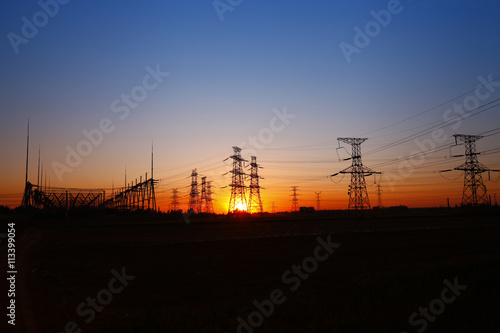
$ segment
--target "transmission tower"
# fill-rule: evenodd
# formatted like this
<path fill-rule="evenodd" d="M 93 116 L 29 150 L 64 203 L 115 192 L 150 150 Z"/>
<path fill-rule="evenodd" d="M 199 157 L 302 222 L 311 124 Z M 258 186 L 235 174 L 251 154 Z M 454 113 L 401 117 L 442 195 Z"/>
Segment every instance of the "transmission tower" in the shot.
<path fill-rule="evenodd" d="M 476 150 L 476 141 L 482 138 L 482 136 L 476 135 L 469 135 L 458 134 L 454 135 L 456 145 L 458 141 L 462 141 L 465 147 L 465 155 L 466 159 L 465 163 L 453 169 L 464 171 L 464 184 L 462 198 L 462 205 L 465 206 L 489 205 L 490 203 L 488 199 L 486 186 L 483 184 L 482 173 L 490 170 L 478 162 Z"/>
<path fill-rule="evenodd" d="M 316 208 L 318 211 L 321 210 L 320 199 L 320 194 L 323 192 L 319 191 L 321 192 L 315 192 L 316 196 Z"/>
<path fill-rule="evenodd" d="M 338 138 L 339 144 L 342 142 L 346 143 L 352 146 L 352 152 L 351 156 L 352 162 L 351 166 L 331 176 L 333 177 L 339 174 L 351 174 L 351 182 L 348 193 L 349 195 L 349 202 L 348 209 L 361 210 L 366 209 L 370 209 L 370 204 L 366 187 L 365 177 L 374 174 L 380 174 L 367 167 L 363 166 L 361 158 L 361 149 L 360 145 L 368 138 Z"/>
<path fill-rule="evenodd" d="M 228 213 L 232 213 L 238 211 L 247 211 L 247 204 L 245 192 L 246 187 L 244 183 L 244 178 L 245 174 L 243 170 L 243 163 L 245 160 L 241 156 L 241 148 L 234 146 L 233 145 L 234 155 L 230 156 L 229 158 L 233 159 L 233 169 L 229 172 L 232 173 L 232 181 L 230 185 L 231 187 L 231 193 L 228 210 Z"/>
<path fill-rule="evenodd" d="M 206 188 L 207 186 L 206 194 L 205 213 L 209 213 L 213 214 L 214 212 L 213 202 L 212 195 L 213 194 L 212 189 L 211 181 L 207 181 L 207 183 Z"/>
<path fill-rule="evenodd" d="M 200 208 L 201 206 L 200 212 L 204 212 L 205 211 L 207 195 L 207 187 L 206 176 L 204 176 L 200 179 L 202 179 L 201 187 L 201 191 Z"/>
<path fill-rule="evenodd" d="M 258 169 L 263 167 L 259 166 L 256 161 L 256 156 L 252 156 L 250 166 L 251 166 L 250 181 L 249 189 L 250 189 L 249 197 L 248 210 L 249 213 L 253 213 L 255 211 L 259 213 L 263 213 L 263 207 L 260 194 L 260 189 L 262 188 L 259 184 L 259 179 L 264 179 L 258 175 Z"/>
<path fill-rule="evenodd" d="M 381 185 L 379 184 L 377 184 L 377 190 L 378 206 L 380 208 L 382 208 L 382 197 L 381 193 L 382 193 L 381 189 Z"/>
<path fill-rule="evenodd" d="M 207 213 L 214 213 L 213 204 L 212 200 L 213 201 L 212 197 L 211 197 L 213 193 L 211 189 L 211 187 L 212 189 L 211 182 L 206 180 L 207 178 L 205 175 L 202 179 L 201 202 L 201 208 L 200 212 Z"/>
<path fill-rule="evenodd" d="M 298 197 L 297 190 L 298 186 L 291 186 L 292 190 L 292 207 L 291 211 L 294 212 L 299 211 L 298 200 L 297 195 Z"/>
<path fill-rule="evenodd" d="M 275 214 L 276 212 L 277 205 L 276 207 L 274 200 L 272 203 L 272 213 Z"/>
<path fill-rule="evenodd" d="M 197 178 L 198 174 L 196 169 L 193 169 L 192 172 L 191 177 L 192 181 L 191 182 L 191 186 L 189 202 L 189 209 L 192 209 L 194 213 L 199 213 L 201 210 L 201 204 L 199 196 Z"/>
<path fill-rule="evenodd" d="M 172 195 L 171 199 L 172 199 L 170 206 L 170 210 L 173 211 L 178 211 L 179 209 L 179 192 L 177 188 L 173 188 L 172 191 Z"/>

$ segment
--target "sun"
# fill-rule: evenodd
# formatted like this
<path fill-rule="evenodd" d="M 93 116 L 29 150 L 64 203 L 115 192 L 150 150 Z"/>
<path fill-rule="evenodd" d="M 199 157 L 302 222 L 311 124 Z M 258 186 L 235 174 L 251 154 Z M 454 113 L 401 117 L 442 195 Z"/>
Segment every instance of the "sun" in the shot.
<path fill-rule="evenodd" d="M 247 210 L 247 206 L 243 203 L 241 202 L 239 203 L 235 206 L 236 211 L 237 210 L 246 212 Z"/>

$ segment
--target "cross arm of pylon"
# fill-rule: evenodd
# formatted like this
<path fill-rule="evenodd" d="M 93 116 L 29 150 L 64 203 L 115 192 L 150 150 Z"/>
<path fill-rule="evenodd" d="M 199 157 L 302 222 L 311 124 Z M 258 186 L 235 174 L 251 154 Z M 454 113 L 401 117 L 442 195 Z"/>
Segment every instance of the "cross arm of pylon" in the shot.
<path fill-rule="evenodd" d="M 357 167 L 355 167 L 351 166 L 347 168 L 336 173 L 330 176 L 333 177 L 339 174 L 348 174 L 355 173 L 367 175 L 377 174 L 381 174 L 381 172 L 377 172 L 365 166 Z"/>
<path fill-rule="evenodd" d="M 483 172 L 490 171 L 494 171 L 496 170 L 491 170 L 485 166 L 478 162 L 474 164 L 468 163 L 466 162 L 457 167 L 454 168 L 454 170 L 466 171 Z"/>

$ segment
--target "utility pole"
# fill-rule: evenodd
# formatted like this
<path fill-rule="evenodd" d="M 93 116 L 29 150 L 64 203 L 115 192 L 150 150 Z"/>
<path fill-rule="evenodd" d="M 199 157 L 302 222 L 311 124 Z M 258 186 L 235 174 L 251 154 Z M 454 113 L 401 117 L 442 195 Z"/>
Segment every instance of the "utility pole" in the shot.
<path fill-rule="evenodd" d="M 246 198 L 245 191 L 246 187 L 244 183 L 244 178 L 245 174 L 243 170 L 243 162 L 247 162 L 241 156 L 241 148 L 234 146 L 233 147 L 234 154 L 228 158 L 233 159 L 233 169 L 229 172 L 232 173 L 232 181 L 230 185 L 231 189 L 231 193 L 228 210 L 228 213 L 233 213 L 239 211 L 248 211 Z"/>
<path fill-rule="evenodd" d="M 249 189 L 250 189 L 248 209 L 249 214 L 255 211 L 259 213 L 263 213 L 263 207 L 261 198 L 260 193 L 260 189 L 262 188 L 259 184 L 259 179 L 264 179 L 258 175 L 258 169 L 263 167 L 259 166 L 256 161 L 256 156 L 252 156 L 250 166 L 251 166 L 250 181 Z"/>
<path fill-rule="evenodd" d="M 155 184 L 159 181 L 155 181 L 154 176 L 154 148 L 153 143 L 152 141 L 151 152 L 151 178 L 149 181 L 147 178 L 147 173 L 146 176 L 146 184 L 148 195 L 148 210 L 152 208 L 155 212 L 156 210 L 156 203 L 155 188 Z"/>
<path fill-rule="evenodd" d="M 25 181 L 25 188 L 21 206 L 27 209 L 27 207 L 32 206 L 33 202 L 32 201 L 32 188 L 31 184 L 28 183 L 28 179 L 29 157 L 29 136 L 30 132 L 29 125 L 29 119 L 28 117 L 27 132 L 27 137 L 26 156 L 26 160 Z M 28 211 L 26 209 L 25 213 Z"/>
<path fill-rule="evenodd" d="M 317 211 L 321 210 L 320 199 L 320 194 L 323 192 L 319 191 L 321 192 L 315 192 L 316 196 L 316 210 L 319 210 Z"/>
<path fill-rule="evenodd" d="M 27 132 L 27 143 L 26 160 L 26 169 L 25 180 L 25 184 L 27 184 L 28 180 L 28 168 L 29 162 L 28 164 L 29 158 L 29 136 L 30 132 L 29 123 L 29 119 L 28 117 Z"/>
<path fill-rule="evenodd" d="M 361 149 L 360 145 L 368 138 L 338 138 L 339 144 L 342 142 L 346 143 L 352 146 L 352 152 L 351 156 L 352 164 L 351 166 L 331 176 L 332 177 L 341 174 L 351 174 L 351 182 L 348 193 L 349 199 L 348 209 L 361 210 L 366 209 L 370 209 L 370 204 L 366 186 L 365 176 L 368 176 L 374 174 L 380 174 L 380 172 L 376 172 L 367 167 L 362 164 L 361 153 Z"/>
<path fill-rule="evenodd" d="M 291 186 L 292 190 L 292 207 L 291 211 L 294 212 L 295 212 L 299 211 L 298 200 L 297 195 L 298 197 L 297 190 L 298 186 Z"/>
<path fill-rule="evenodd" d="M 489 205 L 490 203 L 488 199 L 486 186 L 483 184 L 482 173 L 491 170 L 479 163 L 477 156 L 480 153 L 476 153 L 476 141 L 482 138 L 482 136 L 476 135 L 469 135 L 457 134 L 454 135 L 456 145 L 460 140 L 465 145 L 465 155 L 466 159 L 465 163 L 453 169 L 464 171 L 464 184 L 462 198 L 462 206 L 470 206 Z"/>

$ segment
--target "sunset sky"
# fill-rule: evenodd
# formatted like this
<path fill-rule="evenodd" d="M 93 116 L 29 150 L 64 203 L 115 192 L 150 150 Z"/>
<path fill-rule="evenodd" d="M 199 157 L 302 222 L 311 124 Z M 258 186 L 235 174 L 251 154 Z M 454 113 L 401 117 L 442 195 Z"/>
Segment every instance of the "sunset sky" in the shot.
<path fill-rule="evenodd" d="M 29 181 L 37 183 L 38 146 L 50 186 L 116 189 L 124 186 L 125 167 L 128 182 L 150 173 L 151 145 L 154 141 L 155 178 L 160 180 L 156 198 L 162 210 L 167 210 L 173 187 L 181 192 L 181 208 L 186 209 L 192 168 L 213 182 L 216 212 L 226 212 L 230 194 L 228 169 L 233 146 L 240 146 L 245 160 L 255 154 L 260 165 L 263 206 L 269 212 L 274 201 L 278 211 L 291 209 L 291 186 L 299 186 L 299 206 L 315 206 L 315 192 L 321 191 L 322 209 L 347 209 L 349 176 L 328 177 L 349 166 L 350 146 L 336 142 L 338 137 L 361 137 L 369 139 L 362 144 L 363 164 L 383 174 L 366 178 L 372 207 L 377 204 L 376 182 L 381 185 L 383 206 L 404 205 L 412 207 L 445 206 L 447 196 L 453 206 L 461 201 L 463 173 L 456 171 L 440 174 L 438 170 L 451 169 L 463 163 L 464 157 L 450 157 L 464 153 L 464 146 L 454 146 L 454 134 L 483 134 L 487 136 L 476 143 L 480 162 L 492 169 L 500 169 L 500 38 L 499 1 L 307 1 L 303 0 L 213 1 L 70 1 L 66 4 L 44 0 L 46 13 L 37 1 L 3 1 L 0 6 L 1 28 L 0 151 L 2 155 L 0 205 L 19 206 L 24 188 L 27 120 L 31 127 Z M 489 195 L 500 194 L 499 172 L 483 173 Z"/>

